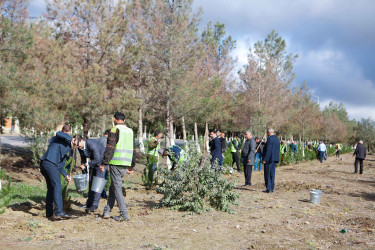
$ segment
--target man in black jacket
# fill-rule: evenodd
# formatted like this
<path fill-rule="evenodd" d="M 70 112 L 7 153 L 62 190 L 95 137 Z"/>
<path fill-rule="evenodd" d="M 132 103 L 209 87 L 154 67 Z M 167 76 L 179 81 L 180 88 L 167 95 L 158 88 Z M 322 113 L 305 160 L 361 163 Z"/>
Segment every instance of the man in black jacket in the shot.
<path fill-rule="evenodd" d="M 252 166 L 254 165 L 255 159 L 256 143 L 250 131 L 245 132 L 245 138 L 246 140 L 243 147 L 242 152 L 241 158 L 244 166 L 245 181 L 245 185 L 243 186 L 251 186 L 251 184 Z"/>
<path fill-rule="evenodd" d="M 356 156 L 354 165 L 355 169 L 354 174 L 358 173 L 358 163 L 360 163 L 360 170 L 359 174 L 362 174 L 363 172 L 363 162 L 366 158 L 366 148 L 363 144 L 363 142 L 364 141 L 360 140 L 356 147 L 355 152 L 354 150 L 353 157 L 354 155 Z"/>
<path fill-rule="evenodd" d="M 98 207 L 101 195 L 101 193 L 97 193 L 91 190 L 94 175 L 95 177 L 105 179 L 105 170 L 104 172 L 100 170 L 100 165 L 102 161 L 105 149 L 104 145 L 99 141 L 95 139 L 90 139 L 84 140 L 80 137 L 77 144 L 78 145 L 79 151 L 81 158 L 81 169 L 86 171 L 86 168 L 89 168 L 89 189 L 88 198 L 86 204 L 86 212 L 94 212 Z M 90 158 L 90 162 L 87 163 L 87 158 Z M 105 169 L 107 171 L 107 165 Z"/>
<path fill-rule="evenodd" d="M 275 171 L 276 165 L 279 161 L 280 147 L 280 142 L 278 138 L 274 135 L 274 130 L 270 128 L 270 129 L 267 130 L 267 136 L 268 136 L 266 144 L 264 150 L 263 155 L 264 173 L 266 190 L 262 192 L 264 192 L 269 193 L 274 192 Z"/>

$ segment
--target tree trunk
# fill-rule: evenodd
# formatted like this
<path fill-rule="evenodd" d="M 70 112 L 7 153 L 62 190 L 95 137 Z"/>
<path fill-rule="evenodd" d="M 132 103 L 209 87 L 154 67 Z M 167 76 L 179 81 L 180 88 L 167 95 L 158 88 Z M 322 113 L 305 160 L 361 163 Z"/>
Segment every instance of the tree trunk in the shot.
<path fill-rule="evenodd" d="M 142 116 L 142 107 L 143 106 L 139 105 L 139 113 L 138 128 L 138 132 L 139 148 L 141 153 L 144 154 L 145 154 L 145 149 L 143 141 L 143 134 L 142 127 L 143 129 Z"/>
<path fill-rule="evenodd" d="M 183 136 L 183 140 L 186 144 L 187 140 L 186 129 L 184 116 L 183 115 L 181 119 L 182 123 Z"/>
<path fill-rule="evenodd" d="M 85 138 L 89 138 L 89 122 L 87 118 L 85 116 L 83 119 L 83 130 L 84 136 Z"/>
<path fill-rule="evenodd" d="M 194 126 L 194 131 L 195 135 L 194 133 L 195 139 L 195 141 L 199 142 L 198 141 L 198 131 L 197 124 L 195 121 Z"/>
<path fill-rule="evenodd" d="M 147 140 L 147 127 L 145 124 L 144 129 L 144 136 L 143 134 L 145 140 L 146 138 Z"/>

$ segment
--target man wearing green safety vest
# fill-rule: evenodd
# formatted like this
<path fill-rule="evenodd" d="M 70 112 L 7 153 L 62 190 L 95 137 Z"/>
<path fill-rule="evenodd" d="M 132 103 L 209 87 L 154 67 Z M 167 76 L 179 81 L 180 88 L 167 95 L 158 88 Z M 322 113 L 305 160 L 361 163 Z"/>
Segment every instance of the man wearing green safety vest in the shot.
<path fill-rule="evenodd" d="M 286 145 L 284 140 L 282 142 L 281 140 L 280 149 L 281 158 L 280 165 L 284 165 L 284 159 L 287 149 Z"/>
<path fill-rule="evenodd" d="M 160 149 L 159 152 L 163 157 L 168 156 L 172 163 L 172 167 L 171 169 L 172 171 L 175 170 L 176 166 L 180 165 L 185 159 L 185 151 L 178 146 L 177 145 L 173 145 L 166 148 Z"/>
<path fill-rule="evenodd" d="M 232 156 L 232 169 L 235 162 L 236 164 L 238 172 L 240 172 L 240 164 L 238 154 L 239 149 L 240 151 L 239 144 L 239 135 L 236 135 L 235 138 L 233 138 L 230 144 L 230 148 Z"/>
<path fill-rule="evenodd" d="M 157 165 L 159 161 L 159 155 L 158 150 L 160 149 L 160 145 L 161 139 L 163 135 L 161 131 L 156 130 L 154 133 L 154 137 L 151 138 L 148 144 L 148 149 L 147 158 L 149 173 L 148 172 L 149 178 L 149 179 L 153 179 L 154 172 L 157 170 Z"/>
<path fill-rule="evenodd" d="M 336 152 L 336 158 L 339 158 L 340 156 L 340 151 L 342 150 L 343 146 L 342 144 L 338 143 L 335 144 Z"/>
<path fill-rule="evenodd" d="M 122 191 L 122 179 L 126 173 L 131 174 L 135 163 L 135 142 L 133 132 L 133 130 L 125 125 L 125 115 L 119 112 L 115 112 L 113 120 L 115 125 L 110 132 L 107 139 L 107 143 L 100 169 L 101 171 L 105 171 L 105 166 L 109 165 L 110 167 L 111 186 L 110 186 L 107 204 L 104 208 L 103 214 L 103 218 L 106 219 L 110 218 L 110 213 L 116 200 L 120 210 L 120 216 L 115 216 L 113 219 L 117 221 L 122 221 L 129 220 L 130 217 L 127 209 Z"/>

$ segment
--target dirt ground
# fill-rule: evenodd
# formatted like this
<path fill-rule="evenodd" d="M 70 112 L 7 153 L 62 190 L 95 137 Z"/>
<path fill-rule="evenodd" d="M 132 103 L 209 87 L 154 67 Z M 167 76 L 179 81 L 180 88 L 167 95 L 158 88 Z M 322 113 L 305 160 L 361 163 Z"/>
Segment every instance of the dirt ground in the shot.
<path fill-rule="evenodd" d="M 237 190 L 240 194 L 240 205 L 235 208 L 236 214 L 217 212 L 210 212 L 202 214 L 193 214 L 158 207 L 161 196 L 154 191 L 147 191 L 141 184 L 141 174 L 142 166 L 138 164 L 133 175 L 124 177 L 124 180 L 129 187 L 125 200 L 128 206 L 131 220 L 126 222 L 117 222 L 112 219 L 104 220 L 100 216 L 106 201 L 102 199 L 97 213 L 86 215 L 80 205 L 84 204 L 85 198 L 75 199 L 71 213 L 78 217 L 68 220 L 51 222 L 44 217 L 44 204 L 31 202 L 12 206 L 0 218 L 0 249 L 97 249 L 101 248 L 118 249 L 237 249 L 280 248 L 287 249 L 294 248 L 327 249 L 358 248 L 375 249 L 375 155 L 370 155 L 365 163 L 365 171 L 363 175 L 354 175 L 353 159 L 351 154 L 345 154 L 340 161 L 331 156 L 323 165 L 316 161 L 290 166 L 278 167 L 276 171 L 276 191 L 271 194 L 263 193 L 264 187 L 263 171 L 253 173 L 252 181 L 253 186 L 246 188 L 241 187 L 244 181 L 242 172 L 227 176 L 239 180 Z M 8 169 L 16 180 L 42 185 L 44 181 L 36 169 L 21 169 L 10 166 L 22 160 L 16 157 L 7 161 Z M 309 190 L 313 188 L 321 189 L 323 193 L 319 205 L 309 203 L 310 196 Z M 110 215 L 116 216 L 120 213 L 116 207 Z M 341 229 L 346 229 L 347 233 L 341 233 Z"/>

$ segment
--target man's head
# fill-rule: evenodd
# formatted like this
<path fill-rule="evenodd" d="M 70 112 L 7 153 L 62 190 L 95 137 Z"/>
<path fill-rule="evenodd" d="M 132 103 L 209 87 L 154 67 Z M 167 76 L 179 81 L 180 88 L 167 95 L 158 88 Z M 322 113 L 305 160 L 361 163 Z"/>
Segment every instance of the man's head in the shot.
<path fill-rule="evenodd" d="M 113 119 L 115 124 L 116 125 L 122 123 L 124 123 L 125 119 L 125 115 L 123 113 L 119 112 L 115 112 Z"/>
<path fill-rule="evenodd" d="M 76 144 L 79 149 L 85 148 L 84 147 L 85 143 L 84 138 L 80 135 L 78 135 Z"/>
<path fill-rule="evenodd" d="M 361 140 L 360 139 L 359 144 L 363 144 L 363 140 Z"/>
<path fill-rule="evenodd" d="M 216 137 L 218 132 L 215 130 L 211 130 L 210 133 L 210 138 L 213 139 Z"/>
<path fill-rule="evenodd" d="M 62 132 L 70 134 L 71 132 L 71 126 L 67 124 L 66 124 L 64 125 L 63 126 L 61 132 L 62 130 Z"/>
<path fill-rule="evenodd" d="M 154 137 L 158 139 L 161 139 L 163 135 L 161 131 L 157 130 L 154 132 Z"/>
<path fill-rule="evenodd" d="M 260 141 L 259 137 L 256 137 L 255 140 L 258 144 Z"/>
<path fill-rule="evenodd" d="M 267 136 L 275 135 L 274 134 L 274 130 L 272 128 L 268 128 L 270 129 L 267 129 Z"/>
<path fill-rule="evenodd" d="M 248 140 L 252 138 L 252 133 L 250 131 L 246 131 L 244 136 L 246 136 L 244 137 Z"/>

